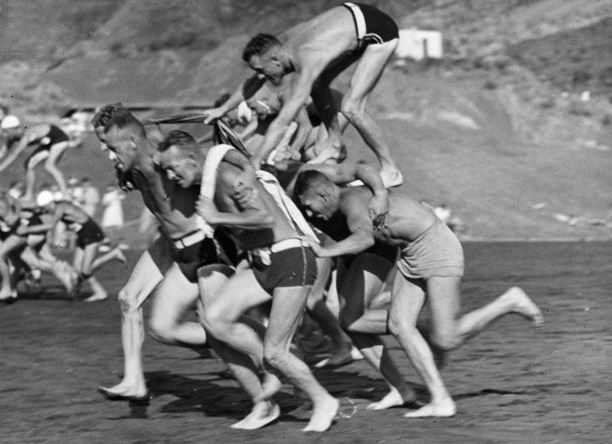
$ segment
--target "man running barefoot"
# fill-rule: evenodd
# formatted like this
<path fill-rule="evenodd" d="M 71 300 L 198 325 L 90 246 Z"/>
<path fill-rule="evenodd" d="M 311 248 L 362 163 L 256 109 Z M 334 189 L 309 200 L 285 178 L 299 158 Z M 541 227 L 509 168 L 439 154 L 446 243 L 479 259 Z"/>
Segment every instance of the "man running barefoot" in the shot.
<path fill-rule="evenodd" d="M 47 223 L 36 224 L 18 228 L 17 235 L 43 234 L 52 230 L 61 222 L 77 234 L 73 263 L 73 267 L 78 274 L 78 280 L 72 295 L 74 297 L 82 283 L 87 283 L 94 293 L 84 301 L 91 302 L 105 300 L 109 295 L 93 274 L 110 261 L 115 260 L 125 264 L 127 260 L 118 246 L 97 258 L 98 248 L 105 236 L 103 232 L 94 220 L 80 207 L 68 201 L 53 201 L 47 194 L 37 198 L 37 206 L 44 213 L 51 215 L 51 220 Z"/>
<path fill-rule="evenodd" d="M 325 431 L 330 427 L 340 404 L 317 382 L 307 365 L 290 352 L 290 345 L 304 310 L 309 293 L 316 277 L 316 264 L 314 256 L 281 208 L 252 172 L 242 170 L 230 163 L 222 161 L 226 154 L 222 155 L 215 169 L 217 177 L 202 177 L 206 156 L 212 156 L 207 149 L 192 143 L 179 146 L 170 146 L 159 155 L 160 163 L 182 187 L 188 187 L 206 180 L 212 196 L 202 192 L 197 211 L 207 223 L 227 229 L 247 256 L 237 265 L 235 273 L 215 295 L 203 295 L 203 323 L 211 338 L 211 343 L 220 356 L 228 363 L 238 381 L 253 400 L 253 411 L 243 420 L 232 427 L 243 429 L 256 429 L 274 420 L 280 415 L 278 406 L 271 399 L 280 388 L 280 381 L 272 375 L 258 376 L 265 362 L 285 376 L 297 387 L 309 397 L 313 404 L 313 414 L 304 431 Z M 238 321 L 246 311 L 271 301 L 272 305 L 263 341 L 252 327 Z M 235 186 L 245 181 L 254 192 L 246 207 L 239 204 L 235 197 Z"/>
<path fill-rule="evenodd" d="M 390 209 L 387 224 L 374 228 L 367 211 L 372 192 L 362 187 L 340 189 L 319 171 L 306 171 L 299 176 L 295 188 L 295 194 L 306 214 L 311 218 L 327 222 L 339 220 L 348 227 L 349 233 L 335 244 L 323 247 L 313 242 L 312 246 L 319 257 L 333 257 L 348 254 L 357 254 L 372 246 L 376 240 L 400 247 L 401 253 L 397 264 L 398 272 L 393 283 L 388 328 L 403 348 L 416 371 L 423 380 L 431 396 L 430 403 L 413 412 L 407 413 L 405 417 L 452 416 L 456 413 L 455 404 L 445 386 L 434 361 L 432 347 L 443 353 L 458 347 L 465 341 L 483 330 L 493 321 L 506 314 L 517 313 L 531 320 L 537 328 L 544 322 L 540 310 L 521 288 L 513 287 L 484 307 L 459 316 L 461 298 L 459 289 L 464 267 L 463 252 L 459 241 L 451 230 L 437 218 L 431 209 L 404 195 L 397 193 L 390 194 Z M 417 318 L 427 300 L 431 316 L 429 337 L 430 347 L 416 327 Z"/>
<path fill-rule="evenodd" d="M 68 264 L 55 258 L 44 249 L 47 239 L 45 233 L 39 234 L 27 234 L 22 231 L 29 226 L 43 223 L 38 214 L 31 209 L 23 209 L 18 201 L 7 194 L 0 194 L 0 278 L 1 282 L 0 293 L 0 300 L 13 301 L 17 298 L 16 283 L 16 274 L 12 275 L 8 260 L 21 259 L 31 267 L 53 274 L 62 284 L 70 296 L 77 281 L 78 275 Z"/>
<path fill-rule="evenodd" d="M 122 342 L 124 353 L 124 376 L 120 383 L 110 388 L 100 387 L 101 393 L 110 399 L 142 399 L 148 396 L 142 364 L 142 346 L 144 339 L 143 315 L 142 306 L 149 297 L 153 295 L 149 321 L 150 334 L 157 340 L 167 344 L 191 347 L 200 347 L 206 344 L 206 333 L 199 323 L 185 320 L 188 314 L 193 312 L 198 301 L 197 270 L 201 265 L 219 263 L 213 239 L 206 238 L 196 225 L 195 203 L 199 192 L 197 187 L 178 187 L 154 162 L 156 147 L 149 139 L 142 125 L 129 111 L 118 109 L 104 126 L 102 142 L 106 145 L 114 162 L 121 181 L 139 191 L 145 204 L 158 220 L 161 234 L 137 262 L 128 281 L 118 294 L 122 317 Z M 107 109 L 99 111 L 102 116 Z"/>
<path fill-rule="evenodd" d="M 328 131 L 328 138 L 325 149 L 333 152 L 328 158 L 338 157 L 342 147 L 340 127 L 336 109 L 329 85 L 342 72 L 357 61 L 356 67 L 340 107 L 340 111 L 359 132 L 364 141 L 375 153 L 382 166 L 381 174 L 386 187 L 401 185 L 402 176 L 391 155 L 380 128 L 365 110 L 367 101 L 398 44 L 398 28 L 393 19 L 373 6 L 361 4 L 345 3 L 288 30 L 277 37 L 266 34 L 258 34 L 245 46 L 242 59 L 257 73 L 256 77 L 248 80 L 220 107 L 209 111 L 205 124 L 222 116 L 245 99 L 244 86 L 267 80 L 278 85 L 286 74 L 293 73 L 290 91 L 278 115 L 268 128 L 265 139 L 253 159 L 258 167 L 277 146 L 287 128 L 310 96 Z"/>

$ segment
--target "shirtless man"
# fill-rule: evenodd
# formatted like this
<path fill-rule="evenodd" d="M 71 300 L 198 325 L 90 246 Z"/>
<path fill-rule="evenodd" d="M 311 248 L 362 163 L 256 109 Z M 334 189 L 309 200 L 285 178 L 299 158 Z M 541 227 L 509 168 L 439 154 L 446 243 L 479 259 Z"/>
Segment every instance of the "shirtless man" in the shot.
<path fill-rule="evenodd" d="M 0 277 L 1 281 L 0 300 L 13 301 L 17 298 L 16 279 L 17 273 L 11 273 L 10 260 L 16 265 L 22 261 L 29 266 L 52 274 L 62 283 L 68 294 L 72 294 L 77 278 L 77 273 L 66 263 L 58 260 L 45 252 L 44 247 L 47 239 L 45 233 L 31 234 L 25 233 L 23 229 L 31 225 L 37 225 L 42 222 L 39 215 L 31 209 L 23 209 L 19 201 L 3 193 L 0 197 Z"/>
<path fill-rule="evenodd" d="M 278 144 L 287 128 L 310 96 L 329 133 L 326 149 L 331 152 L 330 157 L 337 157 L 342 145 L 337 112 L 329 86 L 332 81 L 351 64 L 358 61 L 340 108 L 341 112 L 359 132 L 365 142 L 375 153 L 382 166 L 381 174 L 386 187 L 401 185 L 402 181 L 401 173 L 393 159 L 379 127 L 365 110 L 366 102 L 397 46 L 399 38 L 397 25 L 392 18 L 374 7 L 362 4 L 345 3 L 288 30 L 277 37 L 266 34 L 258 34 L 246 46 L 243 53 L 243 59 L 257 74 L 237 90 L 223 106 L 208 111 L 205 124 L 220 117 L 244 100 L 244 85 L 267 80 L 277 85 L 286 74 L 293 73 L 290 92 L 279 114 L 270 125 L 263 143 L 253 158 L 258 167 Z"/>
<path fill-rule="evenodd" d="M 344 147 L 336 156 L 330 157 L 331 151 L 321 150 L 328 136 L 327 131 L 320 118 L 310 98 L 296 115 L 279 144 L 270 154 L 264 163 L 277 164 L 283 160 L 308 162 L 313 164 L 326 163 L 340 163 L 346 159 L 346 151 Z M 274 85 L 269 82 L 265 82 L 258 91 L 245 102 L 255 115 L 257 123 L 253 132 L 245 143 L 246 148 L 252 153 L 256 153 L 263 142 L 268 128 L 281 110 L 290 86 L 292 75 L 284 77 L 279 85 Z M 347 128 L 348 122 L 342 113 L 338 113 L 339 124 L 341 133 Z M 339 107 L 343 96 L 337 89 L 331 89 L 335 104 Z"/>
<path fill-rule="evenodd" d="M 62 173 L 57 166 L 59 159 L 66 149 L 78 147 L 82 143 L 85 131 L 66 131 L 58 126 L 51 124 L 43 124 L 30 127 L 23 127 L 19 119 L 14 116 L 6 116 L 2 123 L 2 129 L 14 145 L 0 163 L 0 172 L 5 170 L 27 147 L 35 147 L 30 153 L 24 163 L 26 171 L 26 189 L 23 199 L 32 202 L 36 175 L 35 170 L 38 165 L 44 161 L 44 168 L 54 179 L 65 198 L 69 196 L 66 182 Z"/>
<path fill-rule="evenodd" d="M 368 205 L 372 193 L 363 187 L 339 188 L 320 172 L 308 171 L 301 174 L 296 183 L 295 194 L 308 218 L 319 220 L 322 224 L 345 223 L 349 231 L 334 244 L 322 247 L 315 243 L 311 245 L 319 257 L 331 257 L 360 253 L 373 245 L 376 240 L 399 247 L 401 251 L 397 264 L 398 271 L 393 284 L 388 324 L 389 331 L 395 336 L 426 386 L 431 396 L 430 403 L 415 411 L 407 413 L 405 417 L 452 416 L 456 413 L 456 406 L 444 384 L 435 363 L 432 350 L 416 327 L 418 316 L 427 300 L 431 317 L 428 338 L 432 347 L 443 353 L 458 347 L 465 341 L 483 330 L 493 321 L 506 314 L 517 313 L 533 321 L 534 326 L 539 327 L 543 322 L 540 310 L 521 288 L 513 287 L 484 307 L 461 316 L 459 312 L 461 299 L 459 289 L 464 266 L 463 252 L 459 240 L 434 214 L 432 210 L 412 199 L 398 193 L 390 195 L 390 209 L 387 223 L 375 229 L 368 214 Z"/>
<path fill-rule="evenodd" d="M 232 428 L 249 429 L 259 428 L 276 419 L 281 412 L 271 397 L 280 389 L 280 380 L 268 373 L 260 377 L 265 362 L 285 376 L 298 388 L 308 396 L 313 404 L 313 414 L 304 431 L 325 431 L 330 427 L 339 407 L 339 402 L 317 382 L 307 365 L 290 352 L 290 345 L 304 310 L 309 293 L 316 277 L 316 264 L 314 255 L 272 196 L 257 179 L 253 171 L 243 170 L 228 162 L 221 161 L 216 168 L 217 178 L 205 178 L 214 185 L 215 190 L 210 197 L 201 193 L 197 211 L 208 224 L 226 228 L 246 255 L 236 267 L 236 272 L 216 294 L 203 295 L 203 323 L 212 340 L 211 344 L 232 370 L 237 380 L 250 396 L 254 405 L 251 413 Z M 204 164 L 209 150 L 193 143 L 181 147 L 171 146 L 159 154 L 159 162 L 182 187 L 189 187 L 202 182 Z M 252 327 L 237 321 L 246 311 L 271 301 L 272 305 L 263 341 Z M 236 184 L 246 182 L 254 192 L 246 207 L 238 204 L 234 196 Z M 234 155 L 240 155 L 237 150 L 229 150 Z"/>
<path fill-rule="evenodd" d="M 197 270 L 202 264 L 215 264 L 219 262 L 214 242 L 197 229 L 195 222 L 195 204 L 198 194 L 197 187 L 179 187 L 155 164 L 153 158 L 157 148 L 148 138 L 143 126 L 128 110 L 117 109 L 104 128 L 102 141 L 107 148 L 122 181 L 140 192 L 146 206 L 154 214 L 160 225 L 160 235 L 138 261 L 127 283 L 120 291 L 118 297 L 121 306 L 122 322 L 122 342 L 124 353 L 124 376 L 120 383 L 111 388 L 99 387 L 100 392 L 110 399 L 146 399 L 148 395 L 142 365 L 142 347 L 144 336 L 142 305 L 149 296 L 153 295 L 149 324 L 150 334 L 157 340 L 166 344 L 199 347 L 206 343 L 206 333 L 198 322 L 184 321 L 187 314 L 193 311 L 198 299 Z M 101 122 L 94 116 L 94 127 Z"/>
<path fill-rule="evenodd" d="M 80 207 L 68 201 L 55 201 L 43 195 L 37 198 L 37 207 L 47 214 L 51 215 L 51 220 L 46 223 L 28 225 L 17 229 L 18 235 L 43 234 L 52 230 L 61 222 L 76 233 L 76 241 L 73 262 L 73 267 L 78 274 L 78 280 L 73 293 L 73 297 L 83 283 L 87 283 L 93 291 L 93 295 L 87 298 L 85 302 L 101 301 L 107 298 L 108 294 L 93 274 L 103 266 L 113 260 L 126 264 L 126 259 L 120 248 L 116 247 L 101 256 L 96 257 L 99 245 L 105 237 L 104 233 L 93 219 Z"/>

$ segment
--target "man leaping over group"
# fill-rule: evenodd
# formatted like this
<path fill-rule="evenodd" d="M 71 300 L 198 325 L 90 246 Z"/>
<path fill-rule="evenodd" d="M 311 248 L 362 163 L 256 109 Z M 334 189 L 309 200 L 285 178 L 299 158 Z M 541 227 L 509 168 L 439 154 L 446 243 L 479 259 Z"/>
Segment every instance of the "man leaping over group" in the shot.
<path fill-rule="evenodd" d="M 399 186 L 402 182 L 402 176 L 392 156 L 379 127 L 366 111 L 366 102 L 398 44 L 398 27 L 392 18 L 374 7 L 362 4 L 345 3 L 288 30 L 277 37 L 267 34 L 259 34 L 248 43 L 243 52 L 243 59 L 257 74 L 248 80 L 220 107 L 208 111 L 205 124 L 221 117 L 245 99 L 245 85 L 252 89 L 254 83 L 263 84 L 266 80 L 277 86 L 288 73 L 293 73 L 288 93 L 277 116 L 268 128 L 263 142 L 252 157 L 256 167 L 265 161 L 281 140 L 287 128 L 311 96 L 315 107 L 328 131 L 328 136 L 319 156 L 320 161 L 341 156 L 342 146 L 338 113 L 329 85 L 336 77 L 353 63 L 357 63 L 348 88 L 342 100 L 340 111 L 359 132 L 364 141 L 375 153 L 382 166 L 381 175 L 386 187 Z"/>

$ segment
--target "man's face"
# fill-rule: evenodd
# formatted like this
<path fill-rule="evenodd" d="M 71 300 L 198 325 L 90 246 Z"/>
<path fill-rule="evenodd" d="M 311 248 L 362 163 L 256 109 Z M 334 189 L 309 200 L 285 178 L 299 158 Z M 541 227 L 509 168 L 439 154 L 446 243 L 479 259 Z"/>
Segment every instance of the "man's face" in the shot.
<path fill-rule="evenodd" d="M 328 221 L 331 219 L 338 209 L 338 199 L 327 189 L 318 186 L 316 187 L 312 187 L 299 196 L 300 205 L 307 217 L 313 219 Z"/>
<path fill-rule="evenodd" d="M 258 73 L 260 78 L 264 78 L 275 85 L 279 85 L 284 77 L 284 71 L 282 63 L 275 57 L 268 53 L 257 55 L 251 57 L 248 63 L 251 69 Z"/>
<path fill-rule="evenodd" d="M 96 136 L 100 142 L 100 149 L 103 151 L 109 150 L 106 144 L 106 136 L 104 132 L 104 126 L 99 126 L 94 128 L 94 131 Z"/>
<path fill-rule="evenodd" d="M 114 162 L 117 169 L 124 172 L 130 170 L 134 164 L 137 152 L 137 145 L 136 138 L 127 128 L 119 129 L 114 125 L 105 135 L 105 142 L 109 152 L 109 158 Z"/>
<path fill-rule="evenodd" d="M 155 155 L 155 163 L 166 172 L 168 179 L 173 180 L 183 188 L 188 188 L 200 182 L 202 166 L 190 155 L 173 145 L 166 150 Z"/>

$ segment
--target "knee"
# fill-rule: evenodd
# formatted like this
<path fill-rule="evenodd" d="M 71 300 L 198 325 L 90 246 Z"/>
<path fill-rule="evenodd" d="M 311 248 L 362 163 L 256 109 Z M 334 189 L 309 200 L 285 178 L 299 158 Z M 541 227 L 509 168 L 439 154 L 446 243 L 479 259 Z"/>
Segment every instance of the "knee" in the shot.
<path fill-rule="evenodd" d="M 150 336 L 155 340 L 159 342 L 166 343 L 171 343 L 173 340 L 173 334 L 172 336 L 173 329 L 171 324 L 165 320 L 158 317 L 154 317 L 149 320 L 147 329 Z"/>
<path fill-rule="evenodd" d="M 227 323 L 222 314 L 222 313 L 217 310 L 211 308 L 202 312 L 200 319 L 202 325 L 207 332 L 219 340 L 223 340 L 226 329 Z"/>
<path fill-rule="evenodd" d="M 341 112 L 349 121 L 353 123 L 362 119 L 363 115 L 363 106 L 357 101 L 351 98 L 345 97 L 341 104 Z"/>
<path fill-rule="evenodd" d="M 405 320 L 400 319 L 391 313 L 388 320 L 387 327 L 389 333 L 396 337 L 402 336 L 403 337 L 410 337 L 418 334 L 416 327 L 409 322 Z"/>
<path fill-rule="evenodd" d="M 137 295 L 123 288 L 119 291 L 118 296 L 118 300 L 120 305 L 121 311 L 124 314 L 131 313 L 137 311 L 139 307 L 137 301 Z"/>
<path fill-rule="evenodd" d="M 54 164 L 50 162 L 46 162 L 44 165 L 44 168 L 47 172 L 52 173 L 56 171 L 58 169 L 56 169 Z"/>
<path fill-rule="evenodd" d="M 454 334 L 450 332 L 446 332 L 442 333 L 437 332 L 431 334 L 430 341 L 430 345 L 438 349 L 445 351 L 449 351 L 453 350 L 457 348 L 461 345 L 461 338 Z"/>
<path fill-rule="evenodd" d="M 276 369 L 281 368 L 286 361 L 288 352 L 277 346 L 270 346 L 266 344 L 264 347 L 264 359 L 267 364 Z"/>

